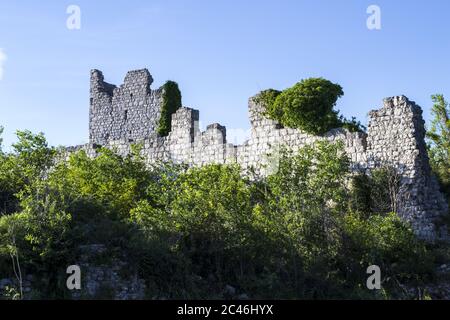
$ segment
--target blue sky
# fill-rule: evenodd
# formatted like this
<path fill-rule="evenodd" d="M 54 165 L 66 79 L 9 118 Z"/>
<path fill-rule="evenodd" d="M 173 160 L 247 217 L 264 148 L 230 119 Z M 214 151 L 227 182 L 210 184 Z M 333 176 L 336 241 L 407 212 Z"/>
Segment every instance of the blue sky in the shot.
<path fill-rule="evenodd" d="M 1 0 L 0 8 L 0 71 L 0 124 L 5 127 L 5 145 L 13 142 L 15 129 L 29 129 L 36 132 L 43 131 L 52 145 L 77 145 L 88 141 L 89 72 L 93 67 L 102 70 L 108 82 L 120 84 L 128 70 L 147 67 L 155 78 L 154 89 L 169 79 L 177 81 L 182 91 L 184 105 L 199 109 L 202 126 L 217 121 L 231 129 L 248 129 L 247 99 L 261 90 L 269 88 L 283 89 L 306 77 L 321 76 L 343 85 L 345 96 L 338 101 L 338 108 L 346 117 L 355 116 L 365 124 L 368 111 L 379 107 L 384 97 L 405 94 L 424 108 L 425 118 L 429 120 L 430 95 L 434 93 L 450 94 L 450 0 L 411 1 L 353 0 L 240 0 L 142 1 L 132 0 L 62 1 Z M 381 8 L 382 30 L 368 30 L 366 9 L 373 3 Z M 71 3 L 81 8 L 81 30 L 70 30 L 66 28 L 67 8 Z"/>

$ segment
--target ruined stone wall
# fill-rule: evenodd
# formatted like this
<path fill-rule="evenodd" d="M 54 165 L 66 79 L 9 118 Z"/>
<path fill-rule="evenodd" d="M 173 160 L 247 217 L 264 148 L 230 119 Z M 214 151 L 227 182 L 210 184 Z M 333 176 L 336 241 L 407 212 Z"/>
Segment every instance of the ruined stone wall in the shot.
<path fill-rule="evenodd" d="M 103 74 L 97 70 L 91 71 L 90 110 L 89 136 L 92 143 L 104 144 L 109 141 L 122 139 L 131 140 L 135 140 L 155 136 L 156 129 L 160 118 L 160 107 L 162 100 L 162 89 L 154 90 L 149 89 L 153 79 L 147 69 L 128 72 L 125 78 L 124 84 L 119 87 L 104 82 Z"/>
<path fill-rule="evenodd" d="M 401 177 L 401 191 L 398 201 L 398 212 L 402 218 L 412 223 L 415 230 L 425 238 L 433 238 L 436 232 L 435 222 L 448 210 L 446 200 L 439 190 L 438 182 L 432 174 L 425 142 L 425 123 L 422 116 L 422 109 L 417 105 L 403 96 L 385 99 L 383 108 L 369 112 L 370 121 L 368 126 L 367 147 L 367 157 L 369 169 L 387 165 L 395 167 Z"/>
<path fill-rule="evenodd" d="M 266 175 L 277 168 L 276 154 L 281 146 L 286 146 L 295 150 L 318 140 L 343 141 L 354 171 L 369 173 L 371 169 L 389 165 L 395 167 L 401 176 L 401 196 L 399 196 L 399 213 L 405 220 L 410 221 L 418 234 L 423 238 L 432 239 L 437 237 L 436 219 L 448 211 L 445 199 L 439 191 L 437 182 L 431 173 L 424 139 L 425 131 L 421 108 L 403 96 L 385 99 L 382 109 L 369 112 L 368 133 L 352 133 L 345 129 L 334 129 L 321 136 L 314 136 L 297 129 L 284 128 L 274 120 L 267 119 L 264 115 L 264 107 L 260 104 L 256 103 L 254 97 L 249 99 L 249 112 L 251 127 L 251 137 L 241 145 L 236 146 L 227 142 L 225 127 L 218 124 L 209 125 L 204 133 L 199 130 L 199 110 L 183 107 L 172 115 L 172 129 L 167 137 L 160 137 L 155 133 L 159 117 L 159 111 L 161 100 L 161 92 L 149 90 L 152 79 L 147 70 L 128 72 L 124 85 L 119 88 L 104 82 L 102 74 L 94 69 L 91 78 L 91 103 L 90 144 L 82 147 L 93 157 L 96 153 L 95 144 L 101 144 L 113 148 L 123 155 L 129 154 L 132 143 L 142 143 L 142 153 L 149 164 L 159 161 L 172 161 L 193 166 L 200 166 L 212 163 L 226 164 L 236 163 L 242 166 L 244 171 L 252 170 L 261 175 Z M 128 119 L 124 114 L 128 109 Z"/>
<path fill-rule="evenodd" d="M 245 170 L 254 167 L 258 173 L 264 175 L 275 169 L 277 151 L 280 147 L 285 146 L 295 150 L 319 140 L 338 141 L 343 141 L 347 153 L 352 163 L 353 170 L 366 168 L 366 158 L 365 154 L 366 134 L 361 132 L 353 133 L 345 129 L 334 129 L 321 136 L 315 136 L 301 131 L 297 129 L 283 128 L 279 123 L 264 116 L 265 111 L 264 106 L 255 102 L 255 97 L 249 98 L 249 112 L 251 127 L 251 137 L 242 145 L 237 147 L 237 161 Z"/>

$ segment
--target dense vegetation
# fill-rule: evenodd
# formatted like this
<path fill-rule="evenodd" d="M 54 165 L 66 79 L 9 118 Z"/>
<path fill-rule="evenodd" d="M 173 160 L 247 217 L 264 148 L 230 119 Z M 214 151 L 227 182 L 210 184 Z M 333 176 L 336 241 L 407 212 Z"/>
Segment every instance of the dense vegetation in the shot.
<path fill-rule="evenodd" d="M 441 183 L 442 189 L 446 194 L 449 201 L 450 201 L 450 104 L 445 99 L 443 95 L 433 95 L 432 98 L 434 104 L 431 111 L 433 117 L 429 131 L 427 132 L 427 136 L 429 143 L 429 148 L 430 162 L 433 170 Z"/>
<path fill-rule="evenodd" d="M 32 291 L 35 298 L 66 298 L 69 294 L 65 286 L 67 266 L 78 262 L 82 245 L 103 244 L 107 248 L 102 263 L 119 259 L 128 263 L 127 270 L 138 273 L 147 283 L 147 298 L 224 298 L 223 289 L 227 284 L 252 298 L 390 298 L 423 297 L 427 292 L 408 291 L 404 288 L 420 288 L 433 278 L 434 255 L 426 245 L 415 238 L 411 230 L 392 212 L 388 170 L 381 170 L 369 178 L 357 176 L 348 184 L 349 162 L 340 144 L 320 142 L 294 153 L 288 150 L 281 150 L 279 170 L 267 178 L 253 181 L 242 176 L 240 167 L 232 165 L 211 165 L 200 168 L 188 168 L 171 164 L 161 164 L 149 169 L 145 167 L 137 145 L 129 156 L 123 157 L 103 148 L 98 157 L 92 160 L 82 151 L 70 155 L 67 161 L 57 161 L 60 152 L 48 146 L 43 136 L 18 131 L 18 140 L 10 153 L 0 152 L 1 215 L 0 220 L 0 275 L 13 277 L 20 267 L 21 274 L 33 274 L 39 283 Z M 383 290 L 370 291 L 366 287 L 367 267 L 374 264 L 381 266 Z"/>
<path fill-rule="evenodd" d="M 338 114 L 340 113 L 334 110 L 337 101 L 344 93 L 342 87 L 327 80 L 322 78 L 309 78 L 299 82 L 292 87 L 281 91 L 271 89 L 261 92 L 257 98 L 258 102 L 264 103 L 268 117 L 278 121 L 282 126 L 293 128 L 297 128 L 312 134 L 323 134 L 332 129 L 343 127 L 353 131 L 360 131 L 365 128 L 353 118 L 352 120 L 348 120 Z"/>
<path fill-rule="evenodd" d="M 162 90 L 163 100 L 161 106 L 161 115 L 157 132 L 161 136 L 167 136 L 171 130 L 171 120 L 172 114 L 176 112 L 182 105 L 182 99 L 180 90 L 177 83 L 173 81 L 168 81 L 162 86 Z"/>

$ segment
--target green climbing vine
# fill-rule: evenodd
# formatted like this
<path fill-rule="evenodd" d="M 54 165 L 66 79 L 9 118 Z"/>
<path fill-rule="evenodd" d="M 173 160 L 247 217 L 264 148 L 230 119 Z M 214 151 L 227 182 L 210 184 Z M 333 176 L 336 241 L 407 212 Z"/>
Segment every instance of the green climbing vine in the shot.
<path fill-rule="evenodd" d="M 161 108 L 161 115 L 157 132 L 161 136 L 167 136 L 171 130 L 171 118 L 172 114 L 176 112 L 182 105 L 182 99 L 180 90 L 177 83 L 173 81 L 168 81 L 162 86 L 163 96 L 163 100 Z"/>

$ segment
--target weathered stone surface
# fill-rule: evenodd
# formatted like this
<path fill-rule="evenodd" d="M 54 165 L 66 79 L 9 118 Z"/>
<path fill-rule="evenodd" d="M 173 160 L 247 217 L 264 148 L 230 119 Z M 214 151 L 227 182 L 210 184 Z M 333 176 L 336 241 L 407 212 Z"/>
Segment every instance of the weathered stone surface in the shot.
<path fill-rule="evenodd" d="M 425 238 L 432 239 L 436 237 L 438 232 L 435 223 L 439 216 L 446 214 L 448 209 L 445 199 L 439 190 L 438 184 L 431 172 L 425 141 L 425 128 L 421 108 L 403 96 L 399 96 L 385 99 L 383 109 L 369 112 L 370 118 L 367 140 L 367 156 L 369 167 L 371 168 L 386 164 L 396 167 L 402 178 L 401 187 L 402 191 L 398 207 L 400 216 L 411 223 L 416 232 Z M 443 229 L 443 237 L 447 236 Z"/>
<path fill-rule="evenodd" d="M 236 146 L 227 142 L 225 127 L 218 124 L 209 125 L 204 133 L 199 130 L 199 110 L 183 107 L 172 115 L 172 129 L 167 137 L 159 137 L 155 131 L 160 117 L 161 91 L 151 91 L 152 75 L 146 70 L 131 71 L 127 74 L 124 84 L 119 87 L 104 82 L 102 72 L 93 69 L 91 77 L 90 140 L 88 145 L 69 148 L 70 151 L 85 149 L 90 156 L 95 156 L 98 145 L 102 145 L 116 149 L 118 153 L 125 155 L 129 153 L 132 143 L 142 142 L 143 146 L 142 152 L 149 164 L 159 161 L 171 161 L 183 163 L 193 166 L 199 166 L 211 163 L 239 163 L 245 172 L 251 169 L 260 175 L 266 175 L 276 169 L 276 158 L 274 167 L 274 156 L 281 145 L 297 149 L 318 140 L 343 141 L 354 170 L 366 172 L 387 164 L 395 167 L 402 177 L 400 202 L 398 206 L 400 216 L 410 222 L 419 236 L 432 240 L 438 237 L 448 237 L 445 231 L 441 234 L 435 222 L 439 217 L 447 213 L 447 204 L 439 189 L 436 179 L 432 176 L 424 140 L 425 132 L 421 108 L 403 96 L 399 96 L 385 99 L 383 108 L 369 112 L 368 133 L 352 133 L 345 129 L 334 129 L 321 136 L 314 136 L 296 129 L 284 128 L 274 120 L 267 119 L 264 115 L 264 107 L 252 98 L 249 99 L 249 116 L 252 129 L 250 138 L 241 145 Z"/>
<path fill-rule="evenodd" d="M 122 139 L 133 140 L 142 137 L 147 137 L 154 136 L 160 116 L 160 106 L 162 98 L 162 90 L 150 90 L 153 79 L 147 69 L 142 70 L 129 71 L 125 78 L 124 84 L 119 87 L 104 82 L 103 74 L 97 70 L 91 70 L 90 109 L 90 124 L 89 129 L 90 137 L 90 141 L 94 143 L 103 144 L 110 140 L 115 140 Z"/>

